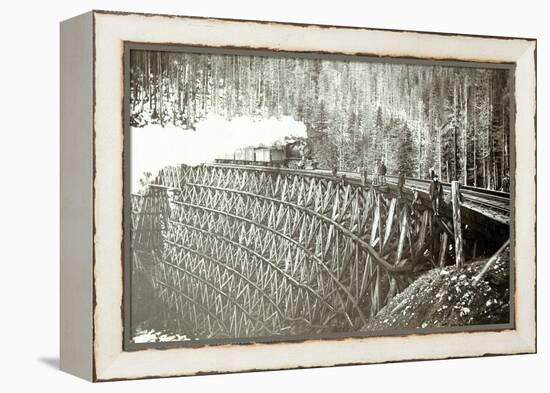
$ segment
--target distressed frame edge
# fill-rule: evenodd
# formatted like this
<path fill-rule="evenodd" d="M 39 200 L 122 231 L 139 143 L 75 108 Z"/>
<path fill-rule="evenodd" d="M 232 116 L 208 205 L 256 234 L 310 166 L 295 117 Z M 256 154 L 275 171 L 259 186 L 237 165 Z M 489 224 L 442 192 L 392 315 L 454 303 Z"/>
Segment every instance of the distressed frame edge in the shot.
<path fill-rule="evenodd" d="M 532 40 L 526 46 L 525 50 L 516 62 L 515 93 L 515 157 L 516 163 L 514 179 L 514 197 L 517 209 L 517 198 L 528 198 L 527 207 L 533 207 L 532 214 L 514 214 L 515 227 L 514 232 L 514 266 L 516 271 L 515 284 L 515 291 L 514 295 L 516 306 L 524 302 L 519 312 L 515 312 L 516 330 L 520 332 L 520 337 L 529 353 L 537 353 L 537 108 L 537 40 Z M 519 142 L 528 144 L 525 152 L 521 151 L 519 157 L 517 147 Z M 529 254 L 526 262 L 521 261 L 526 257 L 521 254 L 523 247 Z M 518 137 L 519 130 L 526 131 L 526 136 Z M 521 111 L 518 109 L 523 100 L 525 108 Z M 521 173 L 521 169 L 527 164 L 526 174 Z M 524 121 L 526 127 L 521 129 Z M 516 247 L 519 239 L 520 247 Z M 524 240 L 529 244 L 523 245 Z M 526 266 L 520 265 L 525 262 Z M 524 202 L 520 201 L 519 206 Z"/>
<path fill-rule="evenodd" d="M 171 14 L 161 13 L 152 13 L 132 11 L 119 11 L 100 9 L 95 9 L 90 12 L 100 15 L 138 16 L 171 18 L 182 19 L 191 19 L 208 21 L 212 21 L 262 24 L 302 27 L 315 27 L 327 29 L 346 29 L 365 30 L 385 32 L 410 33 L 441 35 L 443 36 L 456 37 L 484 38 L 506 40 L 514 40 L 537 41 L 537 38 L 533 37 L 505 36 L 478 34 L 458 33 L 435 31 L 421 30 L 399 29 L 350 25 L 335 25 L 318 23 L 296 22 L 278 21 L 255 19 L 231 18 L 218 17 L 212 16 L 208 17 L 195 15 Z"/>
<path fill-rule="evenodd" d="M 451 356 L 430 356 L 423 358 L 412 357 L 414 358 L 401 357 L 397 360 L 387 360 L 391 362 L 396 361 L 420 360 L 437 359 L 453 357 L 466 357 L 490 355 L 508 354 L 531 353 L 536 352 L 536 313 L 533 309 L 533 320 L 535 324 L 532 330 L 526 331 L 519 325 L 515 331 L 516 344 L 521 345 L 521 348 L 517 348 L 509 353 L 500 352 L 492 353 L 470 354 Z M 200 371 L 195 373 L 188 374 L 184 373 L 173 373 L 165 375 L 121 376 L 111 375 L 107 372 L 110 367 L 100 369 L 99 378 L 93 378 L 96 380 L 107 380 L 143 378 L 154 377 L 199 374 L 205 373 Z M 525 50 L 523 54 L 530 58 L 527 62 L 527 66 L 533 65 L 534 76 L 533 74 L 534 86 L 528 86 L 536 89 L 536 40 L 527 39 L 525 43 Z M 533 106 L 534 126 L 530 129 L 533 133 L 535 143 L 534 148 L 536 154 L 536 95 L 532 101 Z M 338 363 L 323 365 L 304 365 L 307 367 L 320 367 L 347 364 L 381 363 L 387 361 L 362 361 L 358 363 Z M 303 365 L 273 368 L 265 368 L 265 370 L 272 369 L 301 368 Z M 214 371 L 206 373 L 239 372 L 252 370 L 228 370 L 226 371 Z M 115 357 L 110 365 L 116 366 L 120 360 L 125 361 L 119 357 Z M 533 228 L 533 235 L 536 236 L 536 215 L 532 217 L 534 225 Z M 534 273 L 532 278 L 536 281 L 536 266 L 531 266 Z M 276 22 L 272 23 L 279 25 L 285 25 L 284 23 Z M 535 294 L 529 301 L 535 302 Z M 532 186 L 536 187 L 536 175 L 535 180 Z M 496 37 L 499 39 L 507 39 L 502 37 Z M 536 174 L 536 161 L 534 164 Z M 535 251 L 535 264 L 536 262 L 536 249 Z M 522 330 L 519 335 L 517 330 Z M 397 36 L 400 32 L 394 32 Z M 438 33 L 426 33 L 429 35 Z M 536 205 L 536 194 L 535 196 L 535 207 Z M 301 345 L 299 344 L 289 344 L 292 345 Z M 517 125 L 518 119 L 515 120 Z M 534 92 L 530 91 L 531 95 Z M 111 15 L 114 13 L 107 13 Z"/>
<path fill-rule="evenodd" d="M 94 12 L 89 12 L 64 21 L 59 24 L 60 62 L 60 173 L 60 251 L 59 270 L 60 311 L 59 320 L 60 326 L 59 349 L 61 370 L 90 381 L 94 380 L 93 353 L 93 244 L 93 143 L 92 139 L 93 121 L 93 24 Z"/>

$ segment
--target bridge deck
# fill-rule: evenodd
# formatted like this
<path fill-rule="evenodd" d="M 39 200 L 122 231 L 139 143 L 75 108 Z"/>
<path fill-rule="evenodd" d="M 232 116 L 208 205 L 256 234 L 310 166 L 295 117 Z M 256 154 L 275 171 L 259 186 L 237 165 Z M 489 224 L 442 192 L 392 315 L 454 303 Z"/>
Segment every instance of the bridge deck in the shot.
<path fill-rule="evenodd" d="M 461 190 L 463 201 L 463 208 L 470 210 L 475 213 L 486 217 L 500 224 L 510 225 L 510 195 L 509 193 L 469 186 L 462 186 Z M 324 169 L 294 169 L 247 165 L 221 164 L 208 164 L 208 166 L 230 167 L 254 170 L 294 173 L 302 175 L 330 178 L 333 178 L 331 171 Z M 429 197 L 427 193 L 431 182 L 428 180 L 407 177 L 405 183 L 405 193 L 409 192 L 412 196 L 413 191 L 418 191 L 423 201 L 428 205 Z M 358 172 L 340 171 L 337 176 L 346 175 L 346 181 L 357 184 L 361 184 L 361 177 Z M 397 176 L 386 175 L 386 179 L 393 191 L 396 191 Z M 442 182 L 444 194 L 448 197 L 452 188 L 449 183 Z M 370 187 L 371 182 L 367 183 Z"/>

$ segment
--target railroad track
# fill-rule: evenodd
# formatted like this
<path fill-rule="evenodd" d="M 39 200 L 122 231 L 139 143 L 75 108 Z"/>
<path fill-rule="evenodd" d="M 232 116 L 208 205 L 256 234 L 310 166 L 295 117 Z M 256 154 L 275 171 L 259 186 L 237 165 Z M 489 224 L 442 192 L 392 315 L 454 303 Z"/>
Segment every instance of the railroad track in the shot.
<path fill-rule="evenodd" d="M 499 221 L 508 223 L 510 216 L 510 194 L 505 192 L 498 191 L 469 186 L 462 186 L 461 190 L 463 202 L 466 206 L 483 214 L 491 213 Z M 263 166 L 227 164 L 216 163 L 205 165 L 242 168 L 244 167 L 255 170 L 302 174 L 307 174 L 314 177 L 333 178 L 332 171 L 325 169 L 294 169 Z M 431 181 L 430 180 L 405 177 L 405 187 L 414 190 L 428 192 Z M 347 180 L 355 182 L 362 182 L 361 176 L 358 172 L 344 171 L 339 171 L 337 175 L 346 175 Z M 393 185 L 397 185 L 398 176 L 386 175 L 386 182 Z M 451 184 L 446 182 L 441 182 L 443 186 L 444 195 L 450 194 L 451 188 Z"/>
<path fill-rule="evenodd" d="M 510 213 L 510 194 L 505 192 L 498 191 L 469 186 L 462 186 L 461 190 L 463 201 L 472 208 L 479 207 L 490 210 L 495 213 L 504 216 L 509 217 Z M 405 177 L 405 187 L 412 189 L 428 192 L 431 182 L 430 180 Z M 347 178 L 361 180 L 360 174 L 356 172 L 343 171 L 339 174 L 345 174 Z M 397 185 L 398 176 L 386 175 L 386 181 L 390 184 Z M 443 186 L 443 190 L 445 194 L 450 194 L 451 190 L 451 184 L 446 182 L 441 182 Z M 304 170 L 307 172 L 320 172 L 331 175 L 329 170 L 319 169 L 314 171 Z"/>
<path fill-rule="evenodd" d="M 510 197 L 509 193 L 492 190 L 488 190 L 480 188 L 468 186 L 462 186 L 461 191 L 464 202 L 490 209 L 498 213 L 505 215 L 510 215 Z M 423 179 L 406 178 L 405 186 L 412 188 L 428 191 L 431 181 Z M 442 182 L 444 193 L 448 195 L 451 191 L 451 183 Z M 397 176 L 386 176 L 391 183 L 397 183 Z"/>

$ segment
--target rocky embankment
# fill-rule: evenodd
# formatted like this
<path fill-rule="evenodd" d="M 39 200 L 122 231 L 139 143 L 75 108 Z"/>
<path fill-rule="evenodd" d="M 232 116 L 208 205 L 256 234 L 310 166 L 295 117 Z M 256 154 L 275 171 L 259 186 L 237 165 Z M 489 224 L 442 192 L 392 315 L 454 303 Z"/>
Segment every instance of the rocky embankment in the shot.
<path fill-rule="evenodd" d="M 503 323 L 509 322 L 510 300 L 509 281 L 509 248 L 505 248 L 496 261 L 479 282 L 474 286 L 474 277 L 485 267 L 486 259 L 467 264 L 460 272 L 453 266 L 431 270 L 420 277 L 404 291 L 392 299 L 369 323 L 364 330 L 368 331 L 389 329 L 442 327 L 472 325 Z"/>

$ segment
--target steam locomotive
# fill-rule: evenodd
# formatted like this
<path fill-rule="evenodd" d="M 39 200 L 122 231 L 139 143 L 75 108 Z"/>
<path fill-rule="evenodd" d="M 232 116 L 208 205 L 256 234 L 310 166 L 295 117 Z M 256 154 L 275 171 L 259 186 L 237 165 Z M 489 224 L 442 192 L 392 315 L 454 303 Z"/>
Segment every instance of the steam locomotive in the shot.
<path fill-rule="evenodd" d="M 245 165 L 255 165 L 290 168 L 303 168 L 307 165 L 311 166 L 310 151 L 306 141 L 302 139 L 288 141 L 281 145 L 250 147 L 240 148 L 231 153 L 223 153 L 216 157 L 215 162 L 219 163 Z"/>

